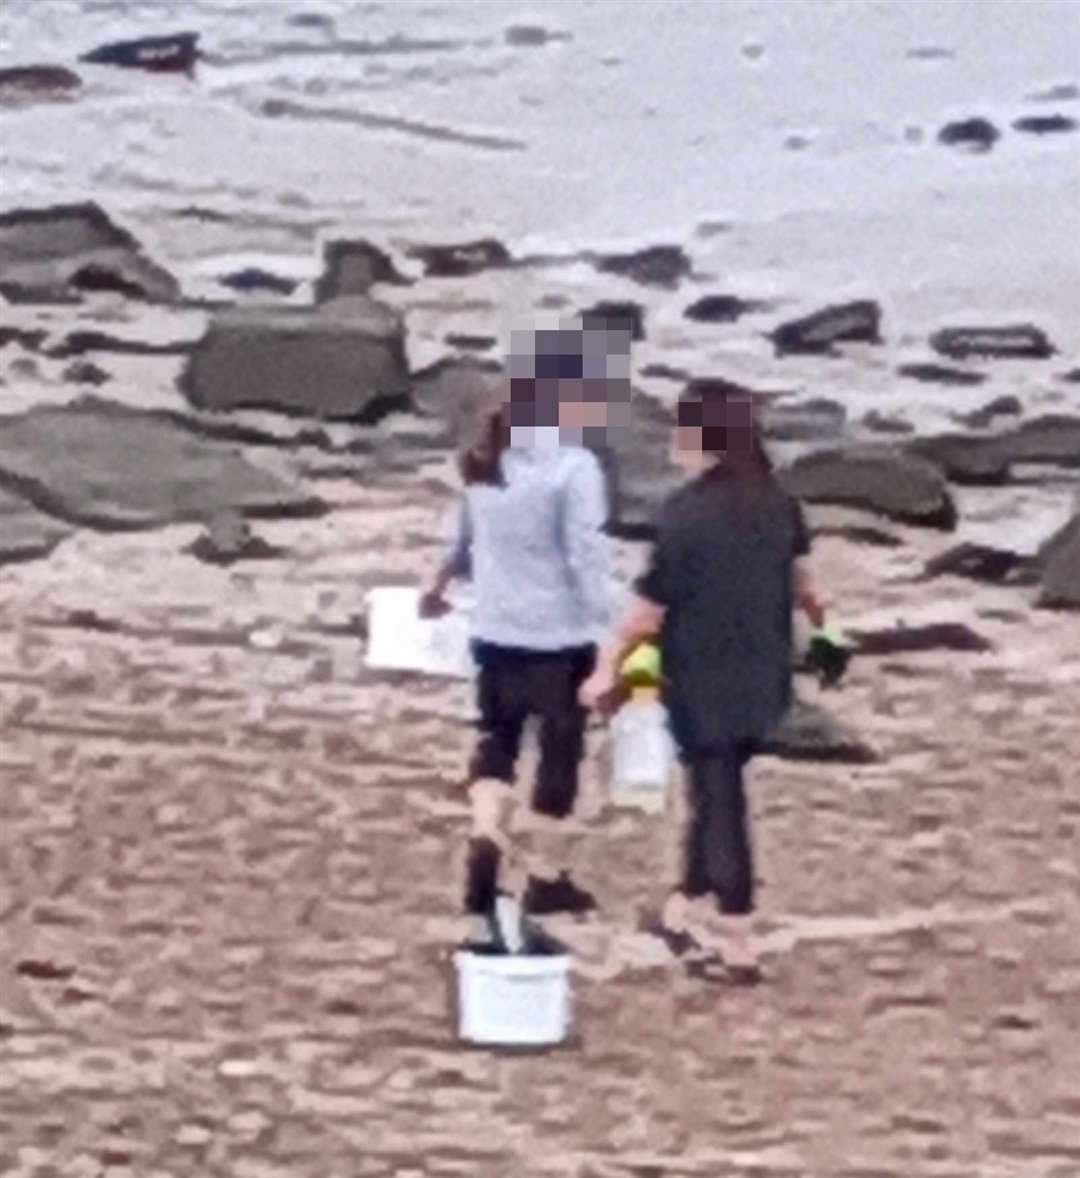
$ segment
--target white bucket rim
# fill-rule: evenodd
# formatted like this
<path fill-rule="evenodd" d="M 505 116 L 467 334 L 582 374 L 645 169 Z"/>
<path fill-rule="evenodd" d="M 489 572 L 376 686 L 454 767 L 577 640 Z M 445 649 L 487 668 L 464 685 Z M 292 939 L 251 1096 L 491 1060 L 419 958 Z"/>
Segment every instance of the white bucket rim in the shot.
<path fill-rule="evenodd" d="M 569 951 L 545 954 L 483 954 L 463 947 L 454 952 L 455 964 L 459 971 L 485 972 L 505 976 L 531 977 L 562 974 L 568 972 L 570 961 Z"/>

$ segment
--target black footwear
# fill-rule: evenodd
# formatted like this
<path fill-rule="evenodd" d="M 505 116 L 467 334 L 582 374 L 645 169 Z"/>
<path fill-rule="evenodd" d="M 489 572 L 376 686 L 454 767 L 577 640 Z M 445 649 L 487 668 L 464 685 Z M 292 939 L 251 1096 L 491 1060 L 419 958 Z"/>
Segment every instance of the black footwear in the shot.
<path fill-rule="evenodd" d="M 556 880 L 544 879 L 530 875 L 522 904 L 526 913 L 536 916 L 564 913 L 582 913 L 595 910 L 597 906 L 594 897 L 574 883 L 564 870 Z"/>
<path fill-rule="evenodd" d="M 497 893 L 497 882 L 501 855 L 498 848 L 492 840 L 480 837 L 472 839 L 469 843 L 464 902 L 466 913 L 479 916 L 494 916 Z"/>

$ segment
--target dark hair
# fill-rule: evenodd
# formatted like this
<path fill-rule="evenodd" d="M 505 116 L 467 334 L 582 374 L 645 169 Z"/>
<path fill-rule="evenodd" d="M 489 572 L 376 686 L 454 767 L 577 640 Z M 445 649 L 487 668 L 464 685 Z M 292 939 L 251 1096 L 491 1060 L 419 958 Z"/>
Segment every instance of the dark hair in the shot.
<path fill-rule="evenodd" d="M 504 402 L 496 407 L 489 406 L 473 424 L 459 451 L 458 462 L 461 477 L 467 486 L 478 484 L 504 486 L 501 465 L 502 456 L 510 442 L 510 405 Z"/>
<path fill-rule="evenodd" d="M 489 404 L 472 423 L 459 454 L 459 468 L 466 485 L 481 484 L 503 486 L 501 463 L 503 454 L 510 444 L 512 426 L 530 427 L 558 425 L 558 380 L 580 378 L 583 371 L 583 360 L 580 353 L 565 349 L 560 351 L 539 354 L 535 357 L 532 376 L 512 377 L 509 382 L 509 396 L 493 407 Z"/>
<path fill-rule="evenodd" d="M 716 470 L 739 475 L 770 476 L 774 468 L 764 445 L 760 423 L 761 399 L 753 391 L 721 378 L 691 379 L 679 400 L 676 415 L 678 426 L 701 428 L 703 453 L 722 456 L 726 459 Z"/>

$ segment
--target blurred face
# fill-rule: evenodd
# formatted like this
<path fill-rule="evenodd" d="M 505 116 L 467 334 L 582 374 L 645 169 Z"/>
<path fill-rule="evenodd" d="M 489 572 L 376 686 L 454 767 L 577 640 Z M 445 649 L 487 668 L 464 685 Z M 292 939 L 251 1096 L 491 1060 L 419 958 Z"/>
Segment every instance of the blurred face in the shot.
<path fill-rule="evenodd" d="M 719 460 L 722 456 L 714 454 L 710 455 L 705 454 L 702 443 L 703 429 L 698 426 L 677 425 L 673 431 L 671 456 L 673 461 L 687 474 L 696 474 Z"/>
<path fill-rule="evenodd" d="M 606 381 L 591 379 L 564 379 L 559 382 L 559 423 L 562 428 L 576 432 L 588 429 L 602 429 L 608 424 L 608 406 Z"/>
<path fill-rule="evenodd" d="M 751 400 L 745 397 L 729 396 L 722 405 L 712 402 L 695 402 L 681 403 L 677 412 L 677 423 L 673 434 L 672 459 L 687 473 L 696 473 L 722 462 L 750 455 L 752 451 L 756 410 Z"/>

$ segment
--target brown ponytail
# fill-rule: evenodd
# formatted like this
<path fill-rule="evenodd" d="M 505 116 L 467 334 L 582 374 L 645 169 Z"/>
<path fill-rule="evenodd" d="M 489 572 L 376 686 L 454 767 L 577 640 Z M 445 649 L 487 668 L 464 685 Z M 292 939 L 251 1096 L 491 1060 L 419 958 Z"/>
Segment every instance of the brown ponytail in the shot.
<path fill-rule="evenodd" d="M 502 457 L 510 442 L 510 421 L 509 404 L 503 403 L 494 408 L 488 407 L 477 427 L 472 430 L 459 451 L 458 462 L 461 477 L 467 486 L 478 485 L 503 486 Z"/>

